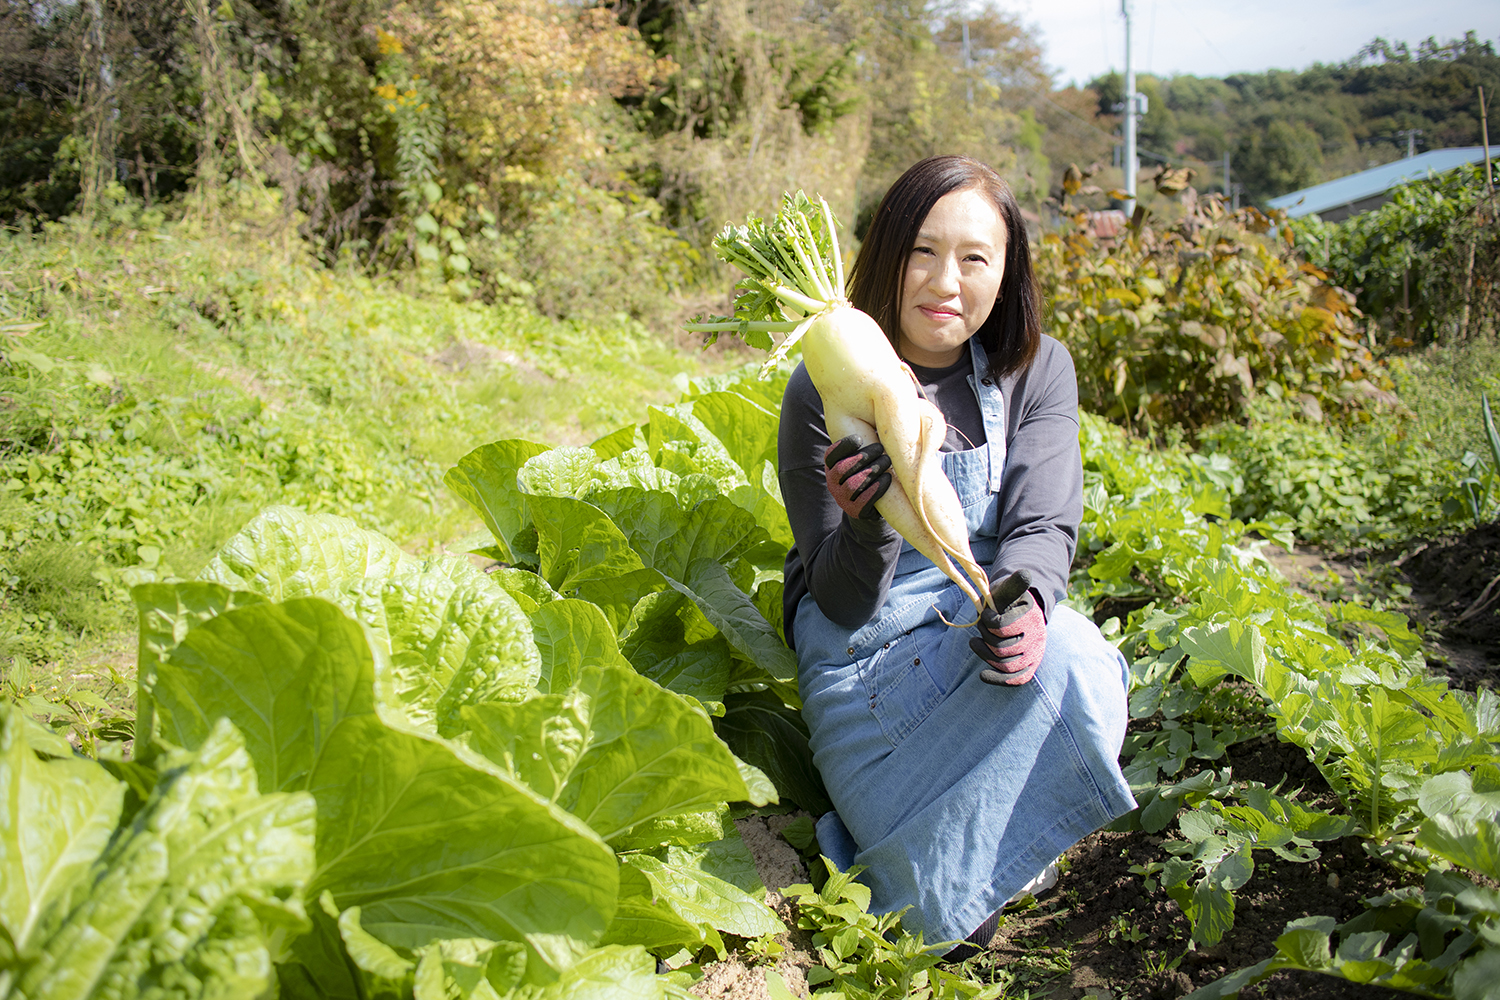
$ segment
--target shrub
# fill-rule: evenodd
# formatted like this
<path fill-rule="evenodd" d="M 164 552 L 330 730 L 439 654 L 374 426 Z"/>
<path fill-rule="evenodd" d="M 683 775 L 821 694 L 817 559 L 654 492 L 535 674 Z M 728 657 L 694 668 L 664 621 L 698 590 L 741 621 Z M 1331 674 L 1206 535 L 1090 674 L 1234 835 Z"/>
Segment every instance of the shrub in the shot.
<path fill-rule="evenodd" d="M 1037 251 L 1037 268 L 1045 300 L 1052 304 L 1050 330 L 1071 350 L 1078 373 L 1082 406 L 1127 426 L 1196 428 L 1244 415 L 1248 402 L 1262 393 L 1298 399 L 1311 414 L 1349 417 L 1380 403 L 1394 403 L 1393 383 L 1359 340 L 1353 296 L 1298 260 L 1286 243 L 1268 235 L 1275 221 L 1250 208 L 1229 214 L 1217 198 L 1200 202 L 1188 195 L 1184 221 L 1159 231 L 1146 224 L 1127 228 L 1115 244 L 1093 237 L 1083 214 L 1068 222 L 1065 232 L 1045 234 Z"/>

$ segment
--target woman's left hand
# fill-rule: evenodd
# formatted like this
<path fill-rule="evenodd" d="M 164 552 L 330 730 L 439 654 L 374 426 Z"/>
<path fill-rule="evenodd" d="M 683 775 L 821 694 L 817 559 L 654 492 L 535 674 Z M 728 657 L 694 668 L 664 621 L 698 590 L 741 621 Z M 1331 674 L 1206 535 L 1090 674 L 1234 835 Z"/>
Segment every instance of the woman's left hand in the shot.
<path fill-rule="evenodd" d="M 1029 589 L 998 612 L 987 608 L 981 612 L 979 625 L 980 637 L 971 639 L 970 647 L 987 666 L 979 675 L 984 682 L 997 685 L 1020 685 L 1032 680 L 1044 654 L 1046 641 L 1046 624 L 1041 602 L 1033 589 Z"/>

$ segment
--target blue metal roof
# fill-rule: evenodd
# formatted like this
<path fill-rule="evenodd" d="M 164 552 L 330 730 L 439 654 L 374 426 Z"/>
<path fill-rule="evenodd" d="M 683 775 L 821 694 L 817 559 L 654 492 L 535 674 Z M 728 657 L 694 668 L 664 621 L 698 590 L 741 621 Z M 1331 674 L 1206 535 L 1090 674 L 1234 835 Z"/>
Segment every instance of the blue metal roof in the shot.
<path fill-rule="evenodd" d="M 1413 157 L 1399 160 L 1271 199 L 1268 203 L 1270 207 L 1284 210 L 1293 218 L 1334 209 L 1373 197 L 1408 181 L 1422 179 L 1454 169 L 1460 166 L 1484 161 L 1485 149 L 1481 146 L 1433 150 Z M 1500 148 L 1495 153 L 1500 159 Z"/>

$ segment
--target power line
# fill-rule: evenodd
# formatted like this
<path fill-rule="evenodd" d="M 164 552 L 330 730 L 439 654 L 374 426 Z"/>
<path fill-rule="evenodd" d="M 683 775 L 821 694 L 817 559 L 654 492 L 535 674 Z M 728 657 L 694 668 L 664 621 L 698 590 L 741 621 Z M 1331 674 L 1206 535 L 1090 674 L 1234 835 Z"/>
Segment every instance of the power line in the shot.
<path fill-rule="evenodd" d="M 1197 21 L 1190 18 L 1174 0 L 1169 0 L 1173 7 L 1184 20 L 1191 25 L 1209 47 L 1224 62 L 1227 72 L 1231 71 L 1227 68 L 1232 65 L 1231 61 L 1219 50 L 1198 25 Z"/>
<path fill-rule="evenodd" d="M 1153 0 L 1152 5 L 1150 25 L 1148 32 L 1148 41 L 1146 53 L 1146 73 L 1154 75 L 1153 70 L 1154 35 L 1157 11 L 1159 6 L 1159 0 Z"/>

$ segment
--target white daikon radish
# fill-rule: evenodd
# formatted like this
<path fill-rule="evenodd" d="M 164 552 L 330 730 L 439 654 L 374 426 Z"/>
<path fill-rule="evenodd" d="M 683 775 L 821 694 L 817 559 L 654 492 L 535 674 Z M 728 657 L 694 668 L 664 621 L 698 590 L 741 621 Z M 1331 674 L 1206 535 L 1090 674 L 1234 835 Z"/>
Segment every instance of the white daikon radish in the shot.
<path fill-rule="evenodd" d="M 745 226 L 729 226 L 714 240 L 717 256 L 748 274 L 739 283 L 734 316 L 689 324 L 689 331 L 737 333 L 751 345 L 773 351 L 761 372 L 764 378 L 800 341 L 807 370 L 823 401 L 826 430 L 832 441 L 854 434 L 863 446 L 880 440 L 890 457 L 894 483 L 876 506 L 883 517 L 909 542 L 954 581 L 979 610 L 990 603 L 988 576 L 972 557 L 962 506 L 941 467 L 938 451 L 947 431 L 941 412 L 920 395 L 920 385 L 873 318 L 853 307 L 848 299 L 832 213 L 821 197 L 815 205 L 802 191 L 784 196 L 781 213 L 767 222 L 751 216 Z M 787 334 L 778 345 L 771 339 L 773 333 Z"/>

